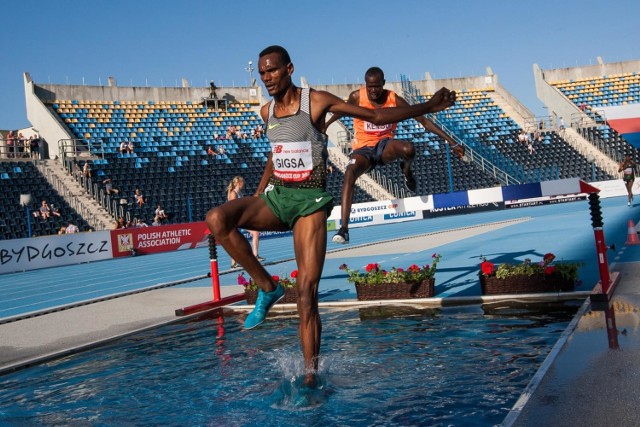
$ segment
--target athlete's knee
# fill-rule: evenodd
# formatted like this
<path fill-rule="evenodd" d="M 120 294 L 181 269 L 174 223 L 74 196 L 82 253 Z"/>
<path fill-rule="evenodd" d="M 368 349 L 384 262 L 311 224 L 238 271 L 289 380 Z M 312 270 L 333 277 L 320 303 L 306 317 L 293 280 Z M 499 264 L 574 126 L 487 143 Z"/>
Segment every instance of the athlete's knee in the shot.
<path fill-rule="evenodd" d="M 408 143 L 403 146 L 403 155 L 407 158 L 411 158 L 415 157 L 416 153 L 415 145 Z"/>
<path fill-rule="evenodd" d="M 226 213 L 218 207 L 209 210 L 206 216 L 205 220 L 208 227 L 211 232 L 216 236 L 229 230 L 227 226 L 228 221 Z"/>
<path fill-rule="evenodd" d="M 313 313 L 317 313 L 318 309 L 318 303 L 317 286 L 310 286 L 312 285 L 304 286 L 306 285 L 298 282 L 298 298 L 297 302 L 299 313 L 301 317 L 305 317 L 310 315 Z"/>

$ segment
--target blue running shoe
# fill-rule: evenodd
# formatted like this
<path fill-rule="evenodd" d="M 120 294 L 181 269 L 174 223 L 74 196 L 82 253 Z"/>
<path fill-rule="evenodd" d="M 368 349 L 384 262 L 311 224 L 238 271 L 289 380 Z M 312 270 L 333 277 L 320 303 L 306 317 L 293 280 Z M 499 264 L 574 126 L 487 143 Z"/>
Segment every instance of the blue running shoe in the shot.
<path fill-rule="evenodd" d="M 258 292 L 258 296 L 253 311 L 246 317 L 244 325 L 245 329 L 251 329 L 261 324 L 265 319 L 268 312 L 274 304 L 284 297 L 285 290 L 279 283 L 275 290 L 270 292 L 264 292 L 261 288 Z"/>

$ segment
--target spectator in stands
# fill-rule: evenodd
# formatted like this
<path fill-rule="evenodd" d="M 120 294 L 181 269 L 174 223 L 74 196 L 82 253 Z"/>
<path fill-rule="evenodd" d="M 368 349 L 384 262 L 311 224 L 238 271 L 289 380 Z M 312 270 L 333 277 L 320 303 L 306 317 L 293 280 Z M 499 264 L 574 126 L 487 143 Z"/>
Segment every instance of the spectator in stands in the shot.
<path fill-rule="evenodd" d="M 236 136 L 237 131 L 235 125 L 231 125 L 227 127 L 226 138 L 229 139 L 235 139 L 237 135 Z"/>
<path fill-rule="evenodd" d="M 61 215 L 61 214 L 58 207 L 52 204 L 51 207 L 51 213 L 53 216 L 60 217 Z"/>
<path fill-rule="evenodd" d="M 564 130 L 565 129 L 565 125 L 563 117 L 560 117 L 559 120 L 559 128 L 560 130 Z"/>
<path fill-rule="evenodd" d="M 168 219 L 168 217 L 161 205 L 157 205 L 157 207 L 154 213 L 155 217 L 159 219 L 161 221 Z"/>
<path fill-rule="evenodd" d="M 527 148 L 529 152 L 530 155 L 532 155 L 535 151 L 533 144 L 533 142 L 529 140 L 527 144 Z"/>
<path fill-rule="evenodd" d="M 103 183 L 105 186 L 105 191 L 108 195 L 115 194 L 119 194 L 119 190 L 115 187 L 110 178 L 108 178 L 103 181 Z"/>
<path fill-rule="evenodd" d="M 16 157 L 20 157 L 21 158 L 25 156 L 25 144 L 27 140 L 26 139 L 21 132 L 18 135 L 16 142 L 15 140 L 16 153 L 17 153 Z"/>
<path fill-rule="evenodd" d="M 229 184 L 227 188 L 227 199 L 228 201 L 237 199 L 243 197 L 243 190 L 245 185 L 245 181 L 243 177 L 239 176 L 235 176 Z M 260 263 L 266 259 L 260 256 L 259 255 L 259 232 L 254 230 L 247 230 L 252 236 L 252 246 L 253 254 Z M 231 269 L 238 268 L 240 267 L 233 258 L 231 260 Z"/>
<path fill-rule="evenodd" d="M 132 154 L 134 153 L 134 145 L 132 141 L 129 141 L 127 145 L 127 153 Z"/>
<path fill-rule="evenodd" d="M 330 164 L 328 164 L 326 169 L 327 173 L 328 174 L 332 174 L 334 171 L 333 166 Z"/>
<path fill-rule="evenodd" d="M 223 147 L 225 146 L 219 145 L 217 149 L 218 154 L 221 155 L 225 155 L 226 153 L 226 149 Z"/>
<path fill-rule="evenodd" d="M 7 139 L 8 157 L 11 158 L 15 157 L 15 149 L 16 139 L 15 135 L 13 131 L 9 131 L 7 135 Z"/>
<path fill-rule="evenodd" d="M 211 80 L 210 83 L 210 93 L 209 98 L 212 99 L 217 99 L 216 88 L 217 90 L 217 88 L 213 80 Z"/>
<path fill-rule="evenodd" d="M 539 123 L 538 128 L 539 130 L 543 130 L 545 127 L 544 121 L 542 118 Z"/>
<path fill-rule="evenodd" d="M 252 137 L 255 138 L 260 138 L 263 136 L 264 132 L 263 126 L 260 124 L 259 124 L 253 129 L 252 133 Z"/>
<path fill-rule="evenodd" d="M 127 141 L 122 141 L 119 149 L 120 153 L 124 155 L 125 154 L 128 152 L 128 146 Z"/>
<path fill-rule="evenodd" d="M 262 121 L 268 124 L 267 135 L 274 147 L 280 143 L 299 147 L 300 151 L 294 154 L 295 167 L 285 169 L 283 160 L 290 160 L 279 151 L 271 152 L 254 197 L 237 198 L 210 210 L 206 217 L 207 226 L 229 255 L 242 265 L 260 289 L 254 309 L 246 318 L 244 325 L 246 329 L 254 328 L 264 321 L 270 308 L 284 296 L 284 289 L 266 270 L 251 252 L 251 248 L 237 228 L 281 231 L 292 230 L 298 273 L 297 277 L 299 324 L 299 333 L 304 360 L 305 375 L 303 382 L 306 387 L 316 387 L 322 326 L 318 306 L 318 288 L 326 253 L 327 218 L 333 204 L 333 197 L 326 190 L 326 165 L 327 141 L 325 131 L 325 118 L 328 113 L 355 117 L 373 123 L 378 126 L 444 110 L 455 103 L 455 93 L 443 88 L 437 91 L 428 102 L 411 106 L 373 110 L 349 104 L 327 92 L 295 87 L 292 80 L 294 67 L 286 50 L 280 46 L 270 46 L 260 53 L 258 72 L 272 100 L 261 108 Z"/>
<path fill-rule="evenodd" d="M 158 226 L 162 225 L 162 219 L 160 219 L 157 215 L 156 217 L 155 215 L 154 220 L 151 225 L 154 226 Z"/>
<path fill-rule="evenodd" d="M 214 150 L 212 146 L 208 146 L 207 150 L 207 154 L 213 156 L 214 158 L 217 154 L 215 150 Z"/>
<path fill-rule="evenodd" d="M 29 141 L 31 158 L 34 159 L 39 160 L 40 158 L 40 154 L 39 150 L 40 144 L 40 140 L 39 136 L 36 134 L 31 136 Z"/>
<path fill-rule="evenodd" d="M 137 218 L 135 223 L 135 227 L 137 228 L 141 228 L 148 227 L 148 225 L 139 218 Z"/>
<path fill-rule="evenodd" d="M 124 217 L 119 217 L 116 222 L 114 228 L 115 229 L 122 229 L 126 228 L 126 225 Z"/>
<path fill-rule="evenodd" d="M 82 173 L 85 178 L 91 178 L 91 167 L 89 162 L 87 160 L 84 164 Z"/>
<path fill-rule="evenodd" d="M 580 105 L 580 110 L 584 112 L 586 110 L 587 106 L 587 104 L 583 101 Z"/>
<path fill-rule="evenodd" d="M 130 220 L 127 220 L 125 228 L 135 228 L 135 223 L 132 219 L 128 219 Z"/>
<path fill-rule="evenodd" d="M 530 139 L 528 134 L 522 129 L 518 135 L 518 141 L 521 143 L 526 144 Z"/>
<path fill-rule="evenodd" d="M 83 176 L 83 172 L 80 168 L 78 164 L 74 162 L 72 166 L 72 174 L 74 178 L 79 179 Z"/>
<path fill-rule="evenodd" d="M 143 206 L 145 203 L 144 198 L 139 188 L 136 188 L 134 193 L 134 197 L 136 202 L 138 205 L 139 206 Z"/>
<path fill-rule="evenodd" d="M 635 180 L 635 175 L 636 163 L 628 153 L 624 159 L 619 166 L 619 172 L 623 172 L 623 181 L 627 190 L 628 200 L 628 206 L 630 207 L 633 201 L 633 195 L 632 190 L 633 184 Z"/>
<path fill-rule="evenodd" d="M 541 132 L 537 129 L 533 132 L 533 139 L 529 138 L 528 142 L 531 142 L 531 140 L 538 142 L 541 142 L 542 140 L 542 136 Z"/>
<path fill-rule="evenodd" d="M 47 200 L 42 200 L 41 205 L 39 209 L 39 214 L 41 218 L 45 221 L 51 216 L 51 210 L 49 206 L 46 201 Z"/>
<path fill-rule="evenodd" d="M 68 234 L 78 233 L 79 232 L 79 228 L 74 224 L 71 222 L 69 222 L 66 228 L 66 229 L 65 233 Z"/>
<path fill-rule="evenodd" d="M 220 137 L 217 131 L 216 132 L 215 131 L 213 135 L 214 139 L 214 140 L 218 140 Z"/>
<path fill-rule="evenodd" d="M 67 227 L 63 226 L 59 229 L 58 234 L 59 235 L 67 234 L 66 233 L 66 228 Z"/>
<path fill-rule="evenodd" d="M 334 243 L 347 243 L 349 239 L 348 227 L 354 193 L 355 184 L 358 178 L 378 165 L 384 165 L 400 159 L 400 166 L 405 178 L 405 188 L 415 194 L 417 185 L 411 169 L 416 152 L 414 145 L 409 141 L 395 139 L 394 134 L 397 124 L 389 124 L 381 126 L 377 126 L 360 119 L 354 119 L 355 139 L 352 143 L 352 150 L 349 163 L 345 171 L 342 192 L 341 215 L 341 227 L 332 239 Z M 383 70 L 377 67 L 370 67 L 365 74 L 365 86 L 351 93 L 346 103 L 370 109 L 380 109 L 398 106 L 404 107 L 409 105 L 404 99 L 391 90 L 384 89 L 385 82 Z M 421 116 L 414 118 L 428 131 L 434 133 L 449 143 L 456 155 L 461 159 L 464 155 L 464 147 L 456 143 L 453 139 L 427 118 Z M 325 130 L 335 121 L 339 119 L 342 115 L 334 115 L 326 122 Z"/>

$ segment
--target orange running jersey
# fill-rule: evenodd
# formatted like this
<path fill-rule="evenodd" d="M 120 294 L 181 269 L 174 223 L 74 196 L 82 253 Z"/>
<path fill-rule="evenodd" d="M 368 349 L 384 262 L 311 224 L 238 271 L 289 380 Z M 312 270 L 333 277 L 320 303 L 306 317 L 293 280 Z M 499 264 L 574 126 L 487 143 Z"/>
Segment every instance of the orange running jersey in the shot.
<path fill-rule="evenodd" d="M 374 146 L 382 139 L 394 137 L 394 132 L 397 127 L 396 123 L 379 126 L 354 117 L 353 122 L 355 136 L 352 145 L 353 150 L 367 146 Z M 370 109 L 378 108 L 369 101 L 365 87 L 359 88 L 359 106 Z M 380 108 L 396 107 L 396 94 L 389 89 L 386 101 Z"/>

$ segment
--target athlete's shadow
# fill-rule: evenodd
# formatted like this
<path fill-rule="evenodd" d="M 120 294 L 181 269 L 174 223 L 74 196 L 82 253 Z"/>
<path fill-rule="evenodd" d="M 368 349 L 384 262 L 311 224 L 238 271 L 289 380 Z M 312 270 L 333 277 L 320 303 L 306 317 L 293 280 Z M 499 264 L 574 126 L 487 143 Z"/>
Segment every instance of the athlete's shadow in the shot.
<path fill-rule="evenodd" d="M 456 288 L 461 288 L 467 285 L 479 284 L 479 279 L 480 265 L 484 259 L 491 262 L 496 265 L 507 263 L 514 264 L 521 263 L 524 259 L 529 258 L 534 262 L 541 261 L 544 255 L 533 248 L 529 250 L 514 252 L 503 252 L 483 254 L 475 256 L 470 259 L 477 259 L 477 264 L 467 267 L 438 268 L 438 272 L 454 273 L 454 276 L 440 283 L 435 283 L 438 288 L 438 293 Z M 469 286 L 465 289 L 461 289 L 458 296 L 471 295 L 475 295 L 474 287 Z"/>

